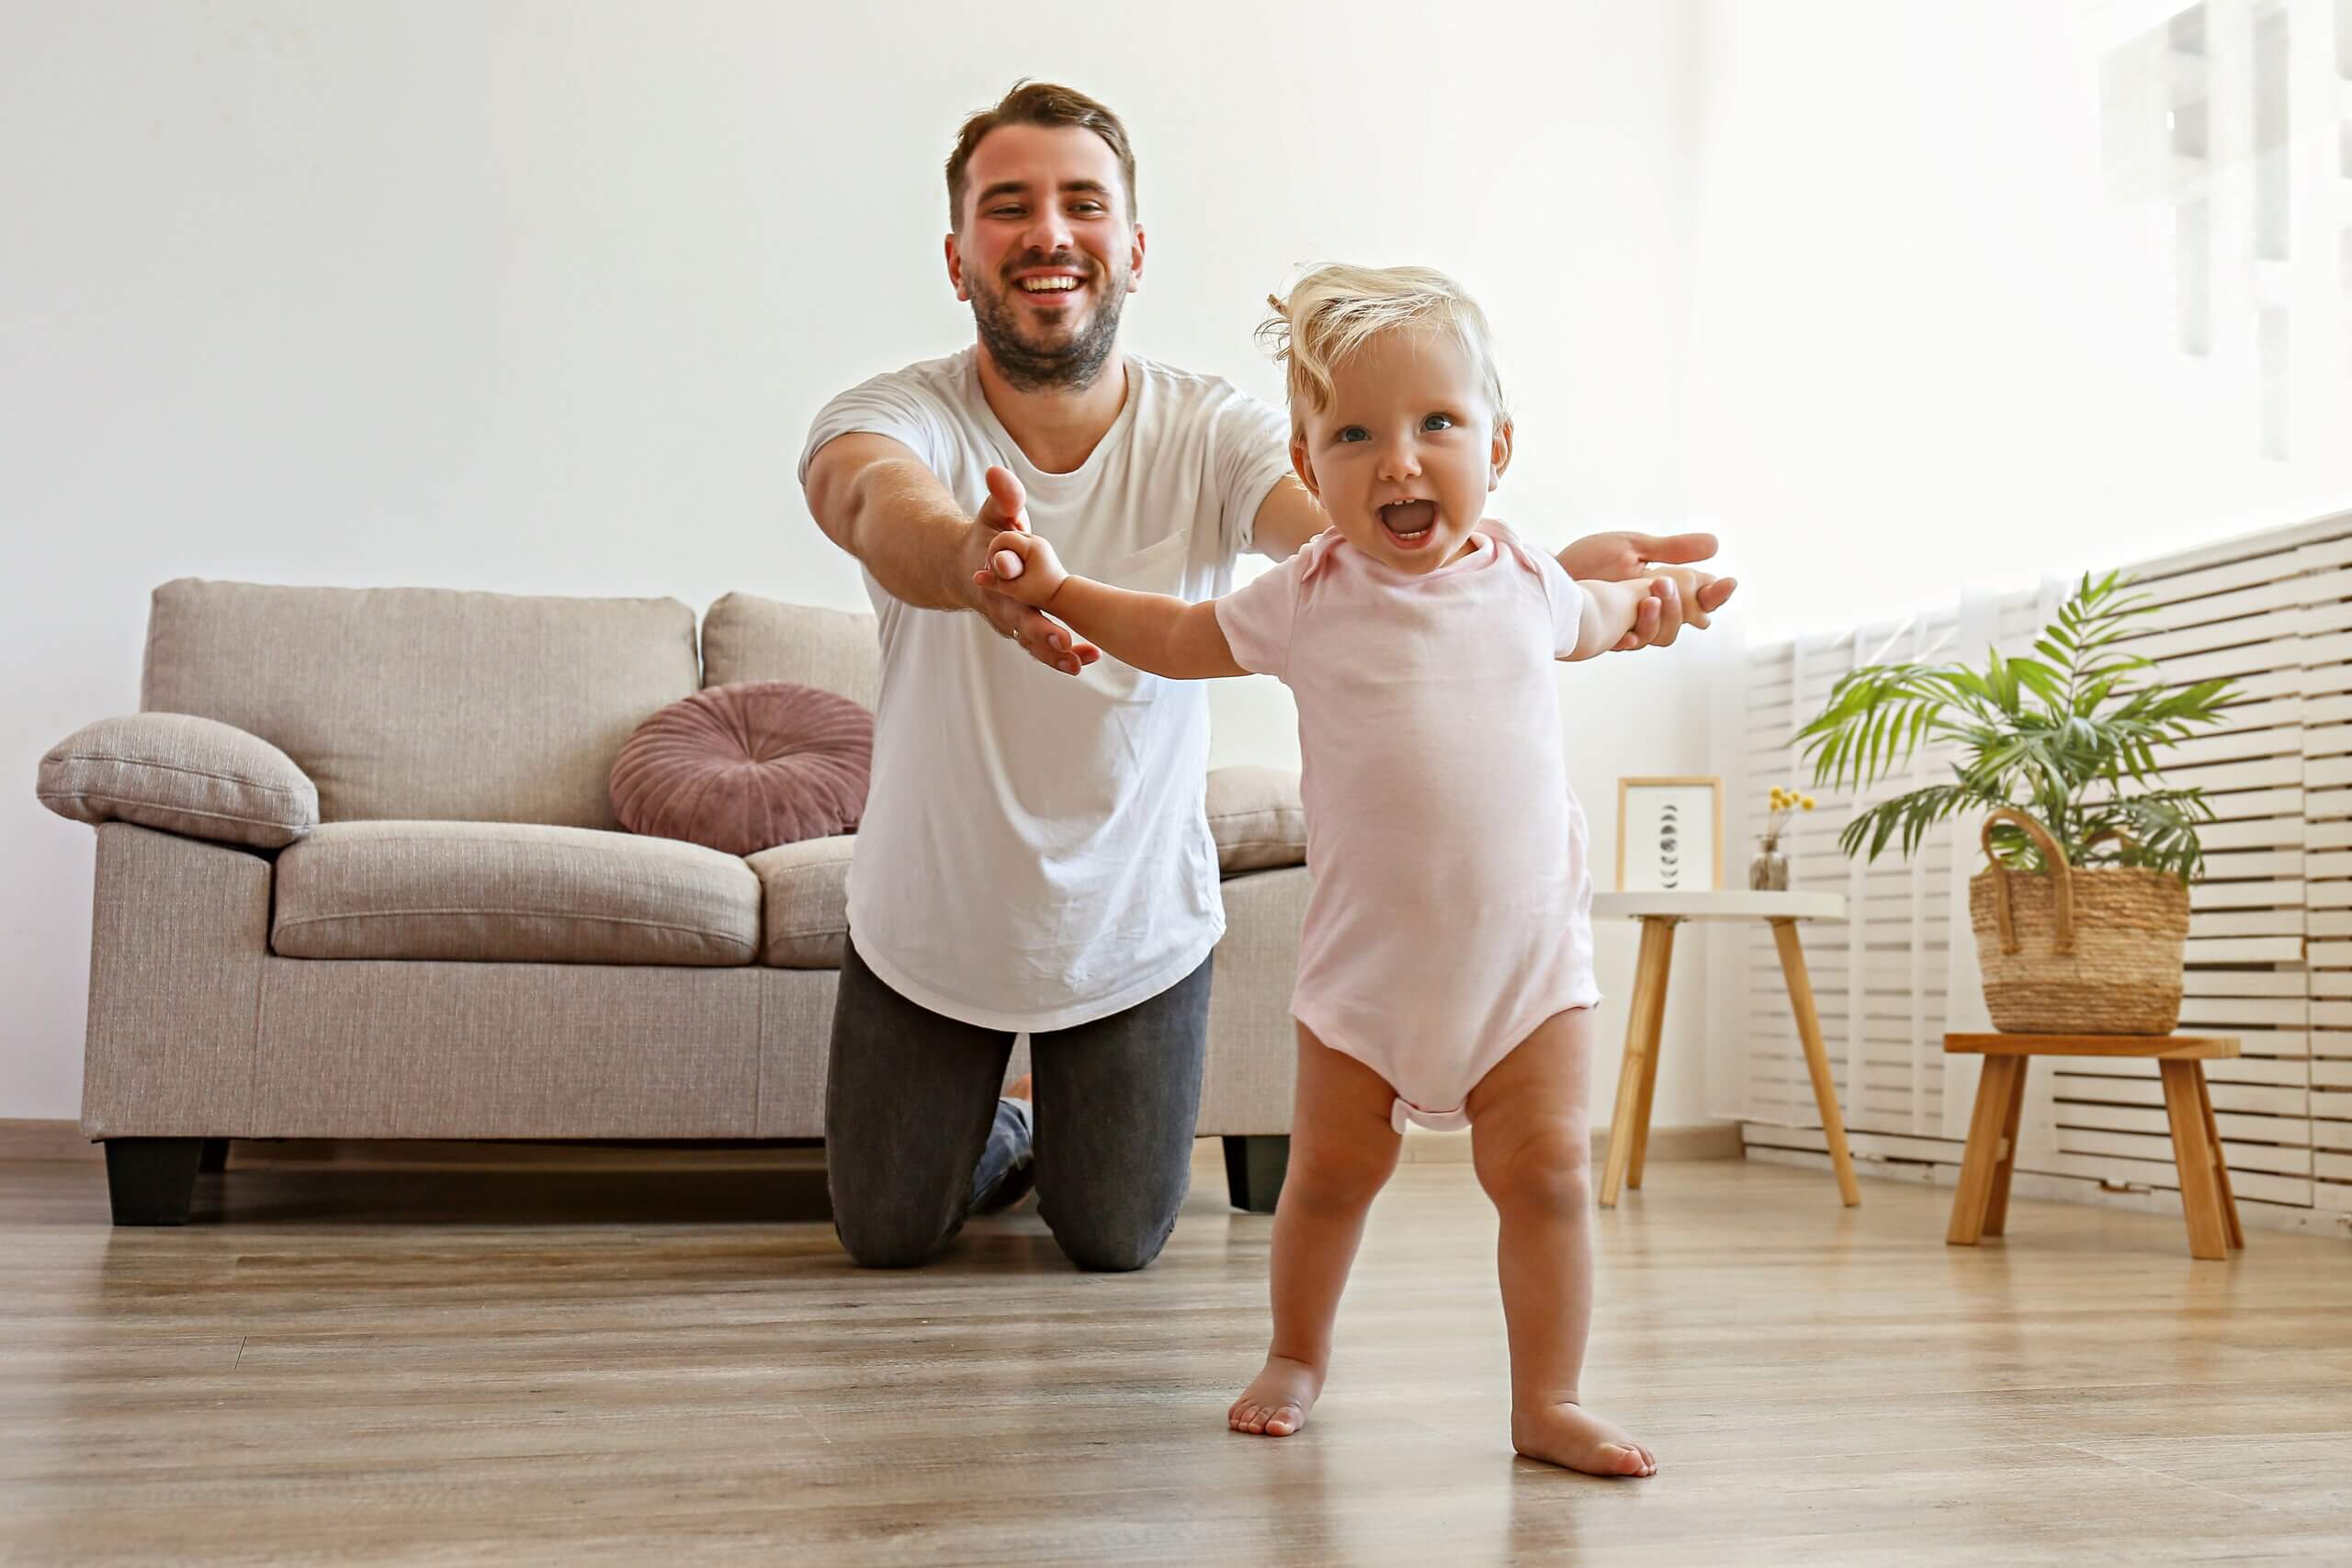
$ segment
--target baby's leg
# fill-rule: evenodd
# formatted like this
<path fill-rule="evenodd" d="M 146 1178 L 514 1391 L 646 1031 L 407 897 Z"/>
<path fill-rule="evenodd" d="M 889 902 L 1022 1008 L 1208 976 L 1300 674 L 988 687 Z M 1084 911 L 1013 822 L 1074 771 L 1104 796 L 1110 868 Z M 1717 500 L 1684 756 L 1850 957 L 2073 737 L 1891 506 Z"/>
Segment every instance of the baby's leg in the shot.
<path fill-rule="evenodd" d="M 1298 1431 L 1320 1391 L 1329 1364 L 1337 1306 L 1361 1238 L 1370 1203 L 1395 1168 L 1400 1143 L 1389 1119 L 1396 1094 L 1384 1078 L 1359 1061 L 1322 1045 L 1303 1024 L 1299 1026 L 1296 1092 L 1289 1160 L 1273 1223 L 1272 1251 L 1272 1340 L 1265 1366 L 1228 1409 L 1228 1425 L 1235 1430 L 1280 1437 Z"/>
<path fill-rule="evenodd" d="M 1484 1077 L 1467 1097 L 1476 1173 L 1501 1216 L 1498 1265 L 1510 1351 L 1513 1447 L 1528 1457 L 1600 1475 L 1646 1476 L 1656 1471 L 1655 1456 L 1615 1426 L 1584 1410 L 1578 1386 L 1592 1305 L 1590 1155 L 1587 1114 L 1592 1029 L 1590 1010 L 1579 1008 L 1551 1017 Z"/>

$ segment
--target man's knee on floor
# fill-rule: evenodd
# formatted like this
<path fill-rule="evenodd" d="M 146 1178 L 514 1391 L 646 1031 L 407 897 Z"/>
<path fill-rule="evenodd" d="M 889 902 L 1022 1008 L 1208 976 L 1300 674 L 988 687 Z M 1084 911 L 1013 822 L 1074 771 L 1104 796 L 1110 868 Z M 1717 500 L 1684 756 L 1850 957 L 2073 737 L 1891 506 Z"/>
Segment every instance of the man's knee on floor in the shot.
<path fill-rule="evenodd" d="M 1473 1148 L 1476 1170 L 1482 1188 L 1498 1208 L 1582 1215 L 1591 1202 L 1590 1141 L 1585 1131 L 1565 1124 L 1534 1130 L 1495 1149 Z"/>
<path fill-rule="evenodd" d="M 1065 1221 L 1047 1214 L 1047 1224 L 1063 1253 L 1082 1271 L 1124 1272 L 1143 1269 L 1160 1253 L 1173 1227 L 1172 1218 L 1131 1221 L 1096 1214 Z"/>
<path fill-rule="evenodd" d="M 906 1269 L 922 1265 L 940 1254 L 947 1238 L 934 1222 L 910 1223 L 890 1216 L 845 1213 L 837 1208 L 834 1216 L 836 1235 L 857 1266 L 872 1269 Z"/>

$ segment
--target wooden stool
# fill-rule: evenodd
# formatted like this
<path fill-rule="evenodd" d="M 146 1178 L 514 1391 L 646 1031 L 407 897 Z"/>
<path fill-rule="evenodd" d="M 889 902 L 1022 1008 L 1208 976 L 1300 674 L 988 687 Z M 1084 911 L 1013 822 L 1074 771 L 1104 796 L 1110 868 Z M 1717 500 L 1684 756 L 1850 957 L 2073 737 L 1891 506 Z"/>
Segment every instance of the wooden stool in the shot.
<path fill-rule="evenodd" d="M 1975 1246 L 1983 1235 L 2003 1235 L 2029 1061 L 2036 1055 L 2150 1058 L 2158 1063 L 2177 1162 L 2191 1255 L 2199 1259 L 2225 1259 L 2230 1247 L 2244 1248 L 2245 1241 L 2203 1072 L 2203 1060 L 2238 1057 L 2240 1045 L 2234 1037 L 2051 1035 L 2007 1033 L 1950 1033 L 1945 1036 L 1946 1054 L 1979 1054 L 1985 1056 L 1947 1237 L 1948 1245 Z"/>

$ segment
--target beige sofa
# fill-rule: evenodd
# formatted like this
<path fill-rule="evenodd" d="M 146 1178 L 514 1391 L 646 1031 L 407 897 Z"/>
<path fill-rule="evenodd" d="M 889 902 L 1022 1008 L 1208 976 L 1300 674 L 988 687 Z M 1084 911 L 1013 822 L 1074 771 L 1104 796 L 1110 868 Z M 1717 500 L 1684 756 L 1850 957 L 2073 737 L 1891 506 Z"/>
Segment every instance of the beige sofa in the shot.
<path fill-rule="evenodd" d="M 606 794 L 612 760 L 640 720 L 699 687 L 752 679 L 807 682 L 873 705 L 879 676 L 872 618 L 730 593 L 702 622 L 676 600 L 535 598 L 430 590 L 333 590 L 178 580 L 153 594 L 139 714 L 88 727 L 43 759 L 43 802 L 98 829 L 83 1130 L 105 1144 L 117 1223 L 178 1223 L 187 1216 L 199 1162 L 227 1138 L 779 1140 L 819 1138 L 852 836 L 742 857 L 620 831 Z M 1306 888 L 1294 780 L 1255 770 L 1212 776 L 1229 929 L 1216 953 L 1200 1133 L 1224 1136 L 1237 1202 L 1269 1208 L 1280 1181 L 1295 1051 L 1287 1005 Z"/>

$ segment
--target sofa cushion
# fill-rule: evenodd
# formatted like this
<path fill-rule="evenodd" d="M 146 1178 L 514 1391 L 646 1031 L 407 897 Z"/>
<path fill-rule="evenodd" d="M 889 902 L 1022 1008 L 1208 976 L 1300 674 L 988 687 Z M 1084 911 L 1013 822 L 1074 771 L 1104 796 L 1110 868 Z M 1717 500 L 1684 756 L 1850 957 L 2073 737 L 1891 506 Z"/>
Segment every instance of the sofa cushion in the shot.
<path fill-rule="evenodd" d="M 838 968 L 847 931 L 847 879 L 857 840 L 846 835 L 785 845 L 749 856 L 748 863 L 760 878 L 763 901 L 764 964 L 784 968 Z M 1208 815 L 1225 875 L 1303 864 L 1306 857 L 1304 813 L 1297 775 L 1276 768 L 1236 767 L 1213 771 L 1207 783 Z"/>
<path fill-rule="evenodd" d="M 40 801 L 61 816 L 93 824 L 115 819 L 190 837 L 265 848 L 279 848 L 305 835 L 320 819 L 316 788 L 291 759 L 269 742 L 217 721 L 189 715 L 148 712 L 100 720 L 75 732 L 42 757 L 36 789 Z"/>
<path fill-rule="evenodd" d="M 150 617 L 141 708 L 217 718 L 278 746 L 315 782 L 322 821 L 388 818 L 543 823 L 615 829 L 606 783 L 620 745 L 647 716 L 699 687 L 693 613 L 676 600 L 526 597 L 438 590 L 298 588 L 180 579 L 155 591 Z"/>
<path fill-rule="evenodd" d="M 1298 774 L 1282 770 L 1250 765 L 1212 770 L 1206 785 L 1206 810 L 1224 875 L 1305 863 L 1306 856 L 1306 819 Z"/>
<path fill-rule="evenodd" d="M 780 681 L 739 682 L 701 691 L 650 716 L 623 745 L 609 783 L 613 807 L 622 825 L 632 832 L 677 839 L 741 856 L 778 845 L 854 831 L 864 810 L 871 771 L 873 714 L 851 700 L 812 686 Z"/>
<path fill-rule="evenodd" d="M 741 859 L 695 845 L 591 829 L 521 824 L 396 820 L 325 824 L 279 855 L 272 950 L 286 957 L 714 966 L 748 964 L 758 955 L 761 882 Z"/>
<path fill-rule="evenodd" d="M 847 928 L 847 877 L 856 841 L 854 836 L 838 836 L 786 844 L 752 855 L 748 862 L 763 888 L 764 943 L 762 961 L 773 967 L 815 969 L 841 966 Z"/>
<path fill-rule="evenodd" d="M 746 681 L 783 681 L 812 685 L 848 698 L 871 711 L 876 708 L 881 678 L 876 618 L 872 615 L 787 604 L 738 592 L 721 597 L 709 607 L 702 626 L 703 684 L 711 688 Z"/>

